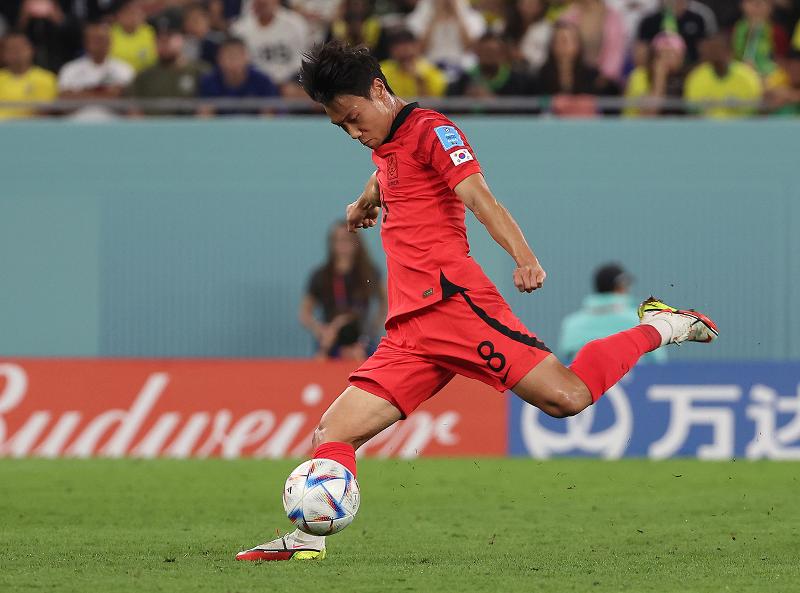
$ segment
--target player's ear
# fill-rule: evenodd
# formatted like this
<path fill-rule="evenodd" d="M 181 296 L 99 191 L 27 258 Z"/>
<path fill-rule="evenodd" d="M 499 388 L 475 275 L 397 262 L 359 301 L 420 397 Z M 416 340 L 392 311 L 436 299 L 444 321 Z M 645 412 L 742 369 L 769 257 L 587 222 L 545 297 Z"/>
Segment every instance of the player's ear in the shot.
<path fill-rule="evenodd" d="M 370 93 L 373 100 L 381 100 L 385 99 L 387 92 L 386 88 L 383 82 L 380 78 L 374 78 L 371 86 Z"/>

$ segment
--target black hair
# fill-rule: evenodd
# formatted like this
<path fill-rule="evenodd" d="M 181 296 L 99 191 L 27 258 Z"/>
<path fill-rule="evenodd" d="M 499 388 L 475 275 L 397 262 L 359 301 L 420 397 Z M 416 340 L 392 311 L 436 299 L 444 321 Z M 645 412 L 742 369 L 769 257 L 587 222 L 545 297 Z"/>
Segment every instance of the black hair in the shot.
<path fill-rule="evenodd" d="M 406 29 L 399 29 L 390 35 L 389 40 L 389 45 L 393 46 L 397 44 L 408 43 L 417 41 L 417 37 L 410 31 Z"/>
<path fill-rule="evenodd" d="M 372 83 L 378 77 L 389 92 L 394 95 L 381 69 L 378 61 L 364 45 L 350 46 L 338 41 L 332 41 L 316 47 L 311 51 L 303 55 L 300 79 L 303 89 L 313 101 L 326 105 L 332 102 L 339 95 L 352 95 L 369 99 Z"/>
<path fill-rule="evenodd" d="M 226 36 L 221 42 L 218 47 L 218 50 L 224 48 L 234 46 L 240 47 L 244 49 L 248 49 L 246 43 L 240 38 L 233 36 Z"/>

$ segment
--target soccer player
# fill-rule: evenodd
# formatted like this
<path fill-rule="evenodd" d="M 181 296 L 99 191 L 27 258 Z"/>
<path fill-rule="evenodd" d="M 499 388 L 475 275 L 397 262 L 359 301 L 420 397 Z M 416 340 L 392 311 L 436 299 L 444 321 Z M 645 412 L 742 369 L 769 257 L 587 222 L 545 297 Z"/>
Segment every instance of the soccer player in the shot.
<path fill-rule="evenodd" d="M 469 253 L 465 224 L 465 207 L 470 209 L 494 239 L 516 261 L 513 280 L 517 290 L 529 293 L 542 287 L 547 275 L 509 212 L 494 197 L 483 176 L 474 151 L 463 132 L 445 116 L 394 96 L 376 60 L 364 49 L 331 42 L 305 55 L 300 78 L 307 95 L 323 106 L 332 123 L 372 151 L 377 171 L 369 178 L 362 194 L 346 208 L 348 230 L 369 229 L 381 221 L 381 236 L 387 259 L 389 308 L 385 334 L 375 354 L 349 376 L 350 385 L 325 412 L 313 437 L 314 457 L 335 460 L 356 474 L 355 449 L 405 416 L 444 387 L 457 374 L 480 380 L 502 392 L 508 390 L 553 417 L 569 417 L 592 405 L 646 353 L 671 343 L 713 341 L 719 332 L 712 320 L 698 312 L 673 308 L 651 297 L 639 306 L 640 325 L 589 343 L 579 350 L 570 368 L 561 364 L 547 347 L 518 320 L 498 291 Z M 325 555 L 325 538 L 296 531 L 236 555 L 239 560 L 322 559 Z"/>

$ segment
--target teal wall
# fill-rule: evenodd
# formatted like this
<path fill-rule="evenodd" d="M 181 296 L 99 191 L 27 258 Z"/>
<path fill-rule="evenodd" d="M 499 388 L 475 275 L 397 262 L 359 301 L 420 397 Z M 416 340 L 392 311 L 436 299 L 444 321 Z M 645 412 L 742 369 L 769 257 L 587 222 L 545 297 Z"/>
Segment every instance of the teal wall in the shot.
<path fill-rule="evenodd" d="M 298 324 L 296 310 L 309 270 L 322 260 L 327 226 L 359 191 L 372 168 L 369 153 L 320 118 L 278 120 L 130 122 L 102 125 L 55 122 L 12 123 L 0 126 L 0 355 L 136 356 L 302 356 L 311 352 L 311 341 Z M 611 258 L 625 262 L 637 278 L 637 297 L 651 292 L 677 304 L 708 309 L 723 328 L 721 340 L 709 349 L 682 348 L 675 358 L 800 359 L 800 189 L 798 180 L 800 123 L 787 121 L 732 122 L 626 121 L 569 122 L 510 118 L 461 118 L 493 190 L 517 218 L 549 274 L 545 289 L 532 295 L 515 295 L 511 281 L 512 262 L 471 219 L 472 250 L 526 324 L 554 346 L 560 319 L 577 306 L 588 288 L 592 267 Z M 383 259 L 376 228 L 366 233 L 375 260 Z"/>

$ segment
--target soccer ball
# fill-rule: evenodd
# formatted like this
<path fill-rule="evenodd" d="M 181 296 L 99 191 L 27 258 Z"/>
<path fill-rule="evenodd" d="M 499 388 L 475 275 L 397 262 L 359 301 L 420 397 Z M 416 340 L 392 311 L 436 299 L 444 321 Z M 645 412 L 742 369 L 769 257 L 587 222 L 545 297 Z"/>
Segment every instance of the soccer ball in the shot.
<path fill-rule="evenodd" d="M 291 472 L 286 482 L 283 494 L 283 502 L 288 518 L 300 530 L 311 535 L 329 535 L 341 531 L 352 522 L 359 508 L 360 498 L 358 482 L 353 474 L 340 463 L 327 459 L 312 459 L 303 463 Z"/>

